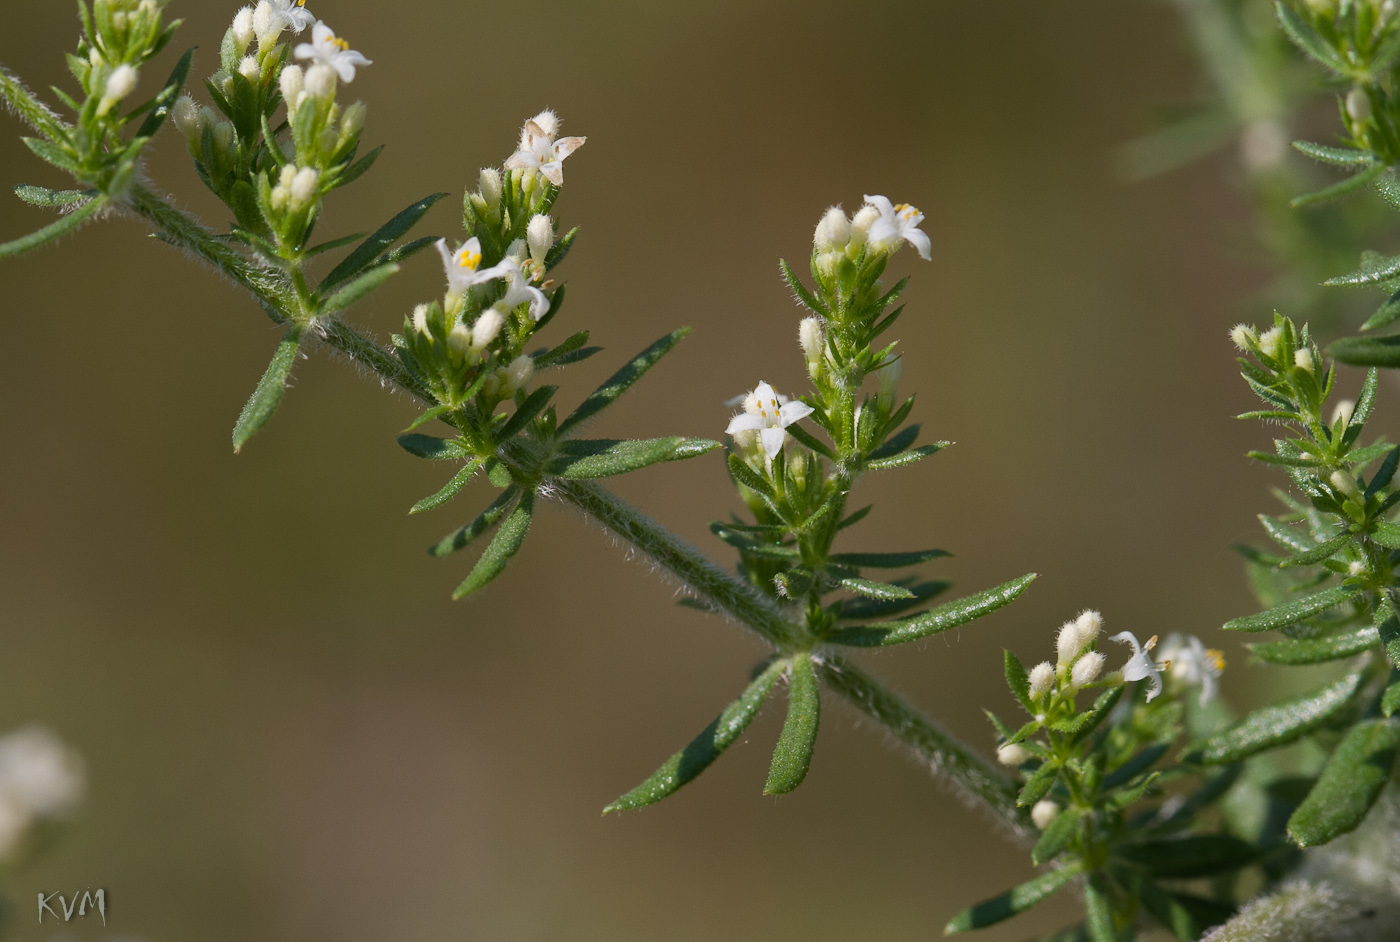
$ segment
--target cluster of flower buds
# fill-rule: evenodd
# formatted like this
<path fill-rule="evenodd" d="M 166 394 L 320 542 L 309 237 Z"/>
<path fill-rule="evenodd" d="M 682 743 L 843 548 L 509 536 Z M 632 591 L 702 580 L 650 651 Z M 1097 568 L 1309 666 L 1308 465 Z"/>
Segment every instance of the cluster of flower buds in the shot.
<path fill-rule="evenodd" d="M 437 243 L 448 285 L 442 301 L 418 306 L 405 324 L 403 348 L 443 404 L 456 408 L 479 396 L 486 409 L 524 390 L 534 375 L 535 363 L 523 348 L 542 322 L 556 310 L 562 297 L 546 276 L 561 261 L 573 238 L 572 231 L 560 239 L 550 211 L 562 185 L 562 161 L 586 140 L 581 137 L 556 139 L 561 121 L 552 111 L 544 111 L 524 123 L 519 149 L 505 163 L 504 169 L 481 169 L 477 188 L 464 198 L 464 224 L 471 237 L 455 249 L 444 239 Z"/>
<path fill-rule="evenodd" d="M 123 66 L 138 67 L 158 53 L 168 41 L 172 28 L 163 24 L 163 10 L 167 0 L 94 0 L 90 16 L 85 5 L 81 6 L 87 43 L 86 58 L 91 67 L 115 70 Z"/>

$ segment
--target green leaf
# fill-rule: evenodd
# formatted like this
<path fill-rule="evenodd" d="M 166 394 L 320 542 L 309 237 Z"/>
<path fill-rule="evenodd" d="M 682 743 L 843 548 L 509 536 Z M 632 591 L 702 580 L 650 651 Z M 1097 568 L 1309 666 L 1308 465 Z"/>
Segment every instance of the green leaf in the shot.
<path fill-rule="evenodd" d="M 1235 763 L 1263 751 L 1288 744 L 1325 725 L 1345 709 L 1359 688 L 1364 674 L 1356 672 L 1332 684 L 1315 694 L 1254 711 L 1233 727 L 1206 740 L 1192 751 L 1192 759 L 1208 765 Z"/>
<path fill-rule="evenodd" d="M 858 577 L 848 577 L 840 580 L 840 586 L 865 597 L 885 601 L 915 598 L 914 593 L 906 587 L 874 581 Z"/>
<path fill-rule="evenodd" d="M 797 788 L 805 778 L 809 770 L 819 725 L 820 697 L 810 655 L 803 653 L 792 658 L 788 697 L 788 710 L 780 738 L 775 750 L 764 790 L 765 795 L 785 794 Z"/>
<path fill-rule="evenodd" d="M 484 459 L 477 457 L 467 462 L 442 489 L 434 494 L 419 501 L 410 509 L 409 514 L 415 514 L 434 509 L 448 502 L 471 480 L 484 464 Z"/>
<path fill-rule="evenodd" d="M 1367 151 L 1349 148 L 1332 147 L 1304 141 L 1296 141 L 1291 145 L 1297 150 L 1315 160 L 1335 166 L 1346 167 L 1366 167 L 1373 164 L 1373 159 Z"/>
<path fill-rule="evenodd" d="M 1160 840 L 1142 841 L 1118 845 L 1113 851 L 1115 856 L 1146 868 L 1153 876 L 1161 878 L 1194 878 L 1212 876 L 1236 870 L 1253 862 L 1259 855 L 1259 849 L 1247 842 L 1226 834 L 1207 834 Z"/>
<path fill-rule="evenodd" d="M 901 620 L 835 630 L 827 633 L 823 639 L 833 643 L 863 647 L 886 646 L 908 642 L 966 624 L 1008 604 L 1019 596 L 1037 576 L 1031 573 L 991 589 L 953 601 Z"/>
<path fill-rule="evenodd" d="M 136 137 L 154 137 L 166 120 L 186 81 L 196 49 L 191 48 L 180 59 L 167 80 L 165 85 L 153 101 L 151 110 L 136 133 Z"/>
<path fill-rule="evenodd" d="M 607 806 L 603 814 L 644 807 L 667 797 L 698 776 L 738 739 L 757 714 L 776 681 L 787 669 L 788 661 L 778 660 L 771 664 L 713 721 L 684 749 L 676 753 L 645 781 Z"/>
<path fill-rule="evenodd" d="M 1355 829 L 1362 821 L 1379 796 L 1390 777 L 1400 739 L 1400 722 L 1390 719 L 1372 719 L 1355 725 L 1329 759 L 1313 789 L 1289 819 L 1287 832 L 1302 847 L 1321 845 Z"/>
<path fill-rule="evenodd" d="M 1383 368 L 1400 368 L 1400 335 L 1391 335 L 1384 337 L 1349 337 L 1336 340 L 1327 347 L 1327 354 L 1343 363 L 1355 366 L 1369 366 Z"/>
<path fill-rule="evenodd" d="M 1004 675 L 1012 694 L 1029 714 L 1035 715 L 1036 711 L 1030 695 L 1030 691 L 1028 675 L 1023 665 L 1015 654 L 1009 650 L 1004 650 Z"/>
<path fill-rule="evenodd" d="M 635 357 L 599 387 L 570 415 L 560 423 L 559 432 L 561 436 L 599 412 L 615 401 L 689 333 L 690 328 L 681 328 L 661 338 Z"/>
<path fill-rule="evenodd" d="M 1400 549 L 1400 526 L 1383 520 L 1377 520 L 1373 523 L 1369 536 L 1372 541 L 1389 549 Z"/>
<path fill-rule="evenodd" d="M 233 429 L 232 440 L 235 453 L 240 452 L 245 443 L 264 426 L 275 413 L 282 399 L 290 372 L 298 352 L 302 335 L 302 327 L 295 323 L 290 323 L 268 367 L 242 411 Z"/>
<path fill-rule="evenodd" d="M 352 234 L 319 244 L 306 250 L 305 257 L 310 258 L 340 248 L 364 238 L 364 232 Z"/>
<path fill-rule="evenodd" d="M 401 447 L 414 456 L 428 460 L 445 460 L 464 461 L 475 457 L 460 440 L 449 440 L 417 433 L 398 435 L 397 440 Z"/>
<path fill-rule="evenodd" d="M 469 575 L 453 593 L 453 599 L 460 599 L 483 588 L 502 573 L 508 562 L 519 550 L 528 532 L 532 518 L 535 496 L 534 491 L 525 491 L 516 507 L 500 526 L 495 536 Z"/>
<path fill-rule="evenodd" d="M 469 524 L 453 532 L 428 549 L 430 555 L 441 558 L 463 549 L 493 527 L 509 509 L 518 493 L 518 488 L 512 485 L 507 487 L 482 513 Z"/>
<path fill-rule="evenodd" d="M 83 203 L 94 198 L 99 192 L 95 190 L 77 190 L 57 191 L 31 185 L 18 185 L 14 187 L 15 195 L 25 202 L 40 208 L 59 208 Z"/>
<path fill-rule="evenodd" d="M 1397 468 L 1400 464 L 1400 445 L 1389 451 L 1386 458 L 1365 489 L 1364 496 L 1369 498 L 1390 484 L 1395 475 Z"/>
<path fill-rule="evenodd" d="M 1233 913 L 1233 908 L 1204 899 L 1169 892 L 1136 870 L 1118 877 L 1160 924 L 1183 942 L 1195 942 L 1207 928 L 1224 921 Z"/>
<path fill-rule="evenodd" d="M 526 397 L 524 401 L 518 404 L 514 413 L 495 433 L 495 437 L 498 442 L 506 442 L 518 434 L 545 409 L 558 387 L 546 385 L 540 387 Z"/>
<path fill-rule="evenodd" d="M 780 270 L 786 282 L 800 304 L 820 315 L 829 316 L 830 312 L 828 308 L 810 293 L 797 275 L 788 264 L 785 259 L 780 259 Z"/>
<path fill-rule="evenodd" d="M 12 72 L 0 65 L 0 93 L 23 121 L 35 130 L 53 140 L 63 140 L 67 138 L 68 127 L 54 112 L 32 95 Z"/>
<path fill-rule="evenodd" d="M 1400 615 L 1397 615 L 1394 601 L 1390 593 L 1386 593 L 1381 596 L 1374 617 L 1374 622 L 1379 632 L 1380 639 L 1393 665 L 1400 666 Z"/>
<path fill-rule="evenodd" d="M 1396 682 L 1388 686 L 1384 693 L 1381 703 L 1381 711 L 1384 716 L 1389 717 L 1393 716 L 1400 707 L 1400 682 Z"/>
<path fill-rule="evenodd" d="M 336 266 L 321 283 L 318 290 L 323 293 L 349 280 L 377 261 L 380 254 L 409 232 L 423 217 L 436 202 L 448 194 L 437 193 L 420 200 L 402 211 L 368 238 L 365 242 Z"/>
<path fill-rule="evenodd" d="M 1038 867 L 1051 861 L 1067 848 L 1077 833 L 1080 815 L 1079 810 L 1074 808 L 1064 808 L 1043 832 L 1032 850 L 1032 861 Z"/>
<path fill-rule="evenodd" d="M 334 185 L 336 189 L 348 186 L 371 169 L 385 149 L 384 145 L 380 145 L 343 171 L 335 180 Z"/>
<path fill-rule="evenodd" d="M 1030 807 L 1045 797 L 1053 787 L 1058 777 L 1059 771 L 1059 766 L 1047 760 L 1029 776 L 1017 797 L 1017 806 L 1023 808 Z"/>
<path fill-rule="evenodd" d="M 1108 891 L 1099 876 L 1091 875 L 1084 887 L 1085 922 L 1090 942 L 1119 942 L 1112 915 L 1112 908 L 1108 898 Z"/>
<path fill-rule="evenodd" d="M 912 445 L 920 433 L 921 425 L 916 423 L 910 425 L 894 436 L 890 438 L 869 453 L 869 459 L 875 459 L 889 457 L 901 453 Z"/>
<path fill-rule="evenodd" d="M 727 458 L 729 469 L 736 482 L 745 486 L 769 498 L 775 497 L 772 487 L 767 480 L 752 469 L 737 455 L 731 453 Z"/>
<path fill-rule="evenodd" d="M 1049 871 L 1000 895 L 981 902 L 961 912 L 948 923 L 944 930 L 945 936 L 987 927 L 1024 912 L 1041 903 L 1068 884 L 1081 873 L 1081 867 L 1076 864 Z"/>
<path fill-rule="evenodd" d="M 451 413 L 452 409 L 447 405 L 438 405 L 427 410 L 416 418 L 409 426 L 404 429 L 404 433 L 412 432 L 421 427 L 433 421 Z"/>
<path fill-rule="evenodd" d="M 871 460 L 865 463 L 866 470 L 888 470 L 903 467 L 916 462 L 937 453 L 953 443 L 942 441 L 936 443 L 919 447 L 903 453 L 886 458 Z"/>
<path fill-rule="evenodd" d="M 1314 594 L 1298 598 L 1263 612 L 1230 620 L 1223 625 L 1224 630 L 1256 632 L 1280 629 L 1296 624 L 1353 599 L 1363 591 L 1359 587 L 1343 585 L 1330 588 Z"/>
<path fill-rule="evenodd" d="M 1400 256 L 1392 257 L 1377 257 L 1368 255 L 1363 258 L 1362 267 L 1351 273 L 1326 280 L 1323 284 L 1329 286 L 1351 286 L 1384 283 L 1400 275 Z"/>
<path fill-rule="evenodd" d="M 1360 171 L 1343 180 L 1317 191 L 1295 197 L 1290 202 L 1290 207 L 1297 208 L 1329 202 L 1342 198 L 1366 187 L 1383 174 L 1387 168 L 1381 163 Z M 1326 284 L 1334 283 L 1330 281 Z"/>
<path fill-rule="evenodd" d="M 1387 326 L 1400 317 L 1400 292 L 1396 292 L 1383 304 L 1361 325 L 1360 330 L 1367 331 L 1378 329 Z"/>
<path fill-rule="evenodd" d="M 1279 564 L 1279 568 L 1292 568 L 1320 563 L 1330 558 L 1351 543 L 1351 533 L 1345 532 L 1310 550 L 1287 557 Z"/>
<path fill-rule="evenodd" d="M 567 440 L 559 444 L 546 469 L 547 473 L 570 479 L 587 479 L 604 477 L 631 472 L 658 463 L 705 453 L 721 447 L 719 442 L 671 437 L 646 440 Z"/>
<path fill-rule="evenodd" d="M 348 308 L 379 287 L 400 270 L 399 265 L 392 263 L 387 263 L 370 269 L 352 280 L 321 303 L 319 313 L 323 315 L 337 312 Z"/>
<path fill-rule="evenodd" d="M 534 357 L 535 368 L 539 370 L 551 365 L 557 360 L 583 347 L 588 342 L 589 332 L 585 330 L 576 333 L 555 347 Z"/>
<path fill-rule="evenodd" d="M 872 618 L 887 618 L 916 606 L 944 592 L 951 586 L 950 582 L 939 580 L 931 580 L 914 584 L 912 580 L 900 580 L 901 583 L 909 582 L 908 588 L 911 594 L 910 598 L 886 602 L 857 599 L 843 601 L 839 618 L 856 620 Z"/>
<path fill-rule="evenodd" d="M 1283 665 L 1304 665 L 1321 663 L 1350 657 L 1363 652 L 1377 643 L 1380 637 L 1378 629 L 1372 625 L 1357 630 L 1315 639 L 1295 640 L 1250 644 L 1246 646 L 1253 655 L 1266 662 Z"/>
<path fill-rule="evenodd" d="M 1349 75 L 1350 71 L 1337 52 L 1301 17 L 1281 0 L 1276 0 L 1275 9 L 1282 26 L 1291 41 L 1302 51 L 1321 65 L 1341 75 Z"/>
<path fill-rule="evenodd" d="M 903 568 L 916 565 L 939 558 L 952 556 L 946 551 L 931 548 L 930 550 L 888 553 L 841 553 L 833 554 L 829 557 L 832 562 L 848 566 L 878 568 Z"/>
<path fill-rule="evenodd" d="M 39 248 L 77 230 L 99 210 L 106 205 L 106 198 L 98 196 L 73 211 L 61 217 L 53 223 L 29 235 L 7 243 L 0 243 L 0 259 L 16 257 Z"/>

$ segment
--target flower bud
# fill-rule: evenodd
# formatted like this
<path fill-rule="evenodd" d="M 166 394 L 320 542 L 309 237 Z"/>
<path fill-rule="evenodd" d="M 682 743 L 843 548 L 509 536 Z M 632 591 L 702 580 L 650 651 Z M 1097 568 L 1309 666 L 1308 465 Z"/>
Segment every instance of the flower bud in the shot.
<path fill-rule="evenodd" d="M 286 24 L 283 17 L 274 10 L 269 0 L 261 0 L 255 9 L 252 20 L 260 47 L 265 50 L 273 47 L 277 42 Z"/>
<path fill-rule="evenodd" d="M 555 237 L 552 218 L 544 214 L 536 214 L 530 220 L 527 227 L 527 238 L 530 257 L 538 265 L 544 265 L 546 256 L 555 243 Z"/>
<path fill-rule="evenodd" d="M 192 97 L 184 94 L 175 104 L 172 109 L 171 116 L 176 127 L 185 138 L 190 148 L 197 151 L 200 146 L 204 125 L 202 113 Z"/>
<path fill-rule="evenodd" d="M 347 141 L 362 131 L 367 120 L 367 104 L 357 101 L 346 108 L 340 122 L 340 141 Z"/>
<path fill-rule="evenodd" d="M 879 209 L 867 203 L 856 213 L 851 222 L 851 229 L 850 242 L 853 247 L 863 246 L 867 240 L 870 228 L 880 217 Z"/>
<path fill-rule="evenodd" d="M 319 174 L 314 168 L 306 167 L 297 171 L 290 184 L 290 194 L 293 204 L 298 208 L 307 204 L 318 194 Z"/>
<path fill-rule="evenodd" d="M 818 377 L 823 363 L 826 344 L 824 324 L 820 317 L 810 316 L 802 320 L 799 325 L 799 341 L 810 376 L 814 379 Z"/>
<path fill-rule="evenodd" d="M 119 9 L 110 14 L 110 23 L 113 30 L 118 33 L 125 32 L 129 24 L 129 17 L 126 11 Z"/>
<path fill-rule="evenodd" d="M 254 11 L 252 7 L 245 6 L 238 11 L 233 21 L 232 28 L 233 36 L 241 51 L 246 49 L 255 37 L 254 20 Z"/>
<path fill-rule="evenodd" d="M 1032 820 L 1036 827 L 1042 831 L 1048 828 L 1058 816 L 1060 808 L 1053 800 L 1043 799 L 1033 806 L 1031 813 Z"/>
<path fill-rule="evenodd" d="M 431 306 L 427 304 L 420 304 L 415 307 L 412 319 L 414 328 L 417 332 L 426 336 L 430 333 L 427 321 L 427 316 Z"/>
<path fill-rule="evenodd" d="M 454 353 L 464 356 L 470 351 L 472 343 L 472 330 L 459 322 L 453 326 L 447 337 L 447 344 Z"/>
<path fill-rule="evenodd" d="M 1348 575 L 1352 577 L 1359 577 L 1365 575 L 1367 571 L 1367 567 L 1365 563 L 1359 560 L 1354 560 L 1348 564 Z"/>
<path fill-rule="evenodd" d="M 1282 329 L 1276 326 L 1264 332 L 1258 336 L 1257 341 L 1260 352 L 1270 359 L 1275 359 L 1279 356 L 1283 335 Z"/>
<path fill-rule="evenodd" d="M 215 146 L 221 154 L 228 155 L 234 151 L 235 130 L 231 122 L 220 120 L 214 126 L 212 135 Z"/>
<path fill-rule="evenodd" d="M 1103 621 L 1102 616 L 1099 612 L 1085 609 L 1077 618 L 1075 623 L 1079 633 L 1079 642 L 1082 649 L 1097 640 L 1102 628 Z"/>
<path fill-rule="evenodd" d="M 507 379 L 510 389 L 517 390 L 522 389 L 534 375 L 534 359 L 528 355 L 523 354 L 510 362 L 506 369 Z"/>
<path fill-rule="evenodd" d="M 1253 344 L 1257 343 L 1258 339 L 1256 332 L 1251 326 L 1242 323 L 1235 326 L 1230 332 L 1230 339 L 1235 346 L 1242 351 L 1248 351 Z"/>
<path fill-rule="evenodd" d="M 1019 744 L 1006 744 L 997 749 L 997 759 L 1000 764 L 1011 767 L 1017 767 L 1023 764 L 1031 758 L 1031 753 Z"/>
<path fill-rule="evenodd" d="M 334 69 L 323 63 L 318 63 L 308 68 L 305 74 L 304 81 L 305 92 L 323 101 L 327 100 L 334 94 L 338 77 Z"/>
<path fill-rule="evenodd" d="M 123 64 L 114 69 L 107 80 L 105 90 L 99 105 L 99 114 L 106 114 L 112 106 L 129 96 L 136 88 L 139 76 L 137 70 L 129 64 Z"/>
<path fill-rule="evenodd" d="M 505 257 L 511 259 L 515 260 L 517 264 L 523 263 L 527 256 L 527 247 L 524 240 L 517 238 L 510 243 L 505 253 Z"/>
<path fill-rule="evenodd" d="M 1058 663 L 1063 666 L 1071 663 L 1077 658 L 1083 647 L 1079 639 L 1079 633 L 1077 625 L 1073 620 L 1063 624 L 1057 634 L 1057 647 Z"/>
<path fill-rule="evenodd" d="M 1358 499 L 1363 495 L 1354 477 L 1348 472 L 1340 470 L 1333 472 L 1328 480 L 1334 489 L 1349 497 Z"/>
<path fill-rule="evenodd" d="M 814 266 L 820 279 L 828 284 L 834 284 L 837 278 L 839 264 L 842 256 L 836 253 L 820 253 L 814 257 Z"/>
<path fill-rule="evenodd" d="M 492 307 L 483 312 L 478 318 L 472 328 L 472 348 L 478 352 L 486 348 L 497 338 L 504 324 L 504 316 L 498 309 Z"/>
<path fill-rule="evenodd" d="M 826 211 L 816 228 L 814 236 L 814 250 L 819 253 L 843 251 L 851 238 L 851 224 L 844 211 L 834 206 Z"/>
<path fill-rule="evenodd" d="M 1336 425 L 1340 420 L 1345 424 L 1349 424 L 1355 408 L 1355 404 L 1354 400 L 1344 399 L 1338 401 L 1331 416 L 1331 424 Z"/>
<path fill-rule="evenodd" d="M 878 401 L 881 409 L 888 413 L 892 411 L 899 382 L 902 376 L 902 357 L 896 359 L 878 371 L 879 386 Z"/>
<path fill-rule="evenodd" d="M 1029 692 L 1032 699 L 1038 699 L 1049 693 L 1053 686 L 1055 678 L 1054 667 L 1048 662 L 1041 662 L 1030 671 L 1028 676 L 1029 684 Z"/>
<path fill-rule="evenodd" d="M 1296 367 L 1310 373 L 1314 371 L 1314 359 L 1311 352 L 1307 347 L 1296 349 L 1294 356 L 1294 361 Z"/>
<path fill-rule="evenodd" d="M 1071 681 L 1074 687 L 1082 687 L 1090 683 L 1097 678 L 1103 667 L 1106 659 L 1103 654 L 1096 652 L 1089 652 L 1081 657 L 1074 665 L 1071 674 Z"/>
<path fill-rule="evenodd" d="M 299 65 L 287 65 L 281 72 L 279 78 L 279 87 L 289 113 L 294 113 L 298 104 L 298 100 L 304 89 L 305 72 Z"/>
<path fill-rule="evenodd" d="M 1352 87 L 1345 99 L 1345 108 L 1348 115 L 1354 123 L 1364 123 L 1370 119 L 1372 113 L 1371 102 L 1369 97 L 1362 87 Z"/>
<path fill-rule="evenodd" d="M 492 212 L 496 211 L 500 204 L 503 184 L 501 172 L 494 168 L 484 168 L 480 171 L 479 180 L 479 189 L 481 197 Z"/>
<path fill-rule="evenodd" d="M 262 73 L 260 64 L 256 56 L 244 56 L 240 63 L 238 71 L 247 80 L 255 85 L 260 85 L 262 78 Z"/>

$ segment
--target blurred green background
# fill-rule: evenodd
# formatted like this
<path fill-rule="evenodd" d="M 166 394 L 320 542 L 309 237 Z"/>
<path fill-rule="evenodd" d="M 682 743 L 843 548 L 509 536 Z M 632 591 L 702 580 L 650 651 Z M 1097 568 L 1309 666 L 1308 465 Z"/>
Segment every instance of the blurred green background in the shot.
<path fill-rule="evenodd" d="M 467 560 L 431 561 L 423 549 L 489 499 L 482 481 L 446 509 L 409 519 L 404 512 L 451 472 L 408 457 L 393 441 L 416 407 L 325 356 L 301 363 L 277 421 L 237 458 L 228 431 L 277 342 L 275 328 L 230 285 L 116 219 L 0 271 L 6 334 L 0 364 L 0 727 L 45 722 L 87 757 L 91 793 L 71 833 L 41 864 L 10 881 L 16 939 L 50 938 L 31 917 L 35 893 L 106 887 L 112 934 L 159 940 L 911 940 L 932 938 L 955 910 L 1030 874 L 1029 857 L 833 700 L 808 784 L 782 800 L 759 795 L 780 712 L 770 709 L 703 779 L 660 807 L 603 820 L 599 810 L 692 736 L 740 689 L 761 648 L 732 625 L 676 606 L 674 592 L 588 521 L 556 504 L 504 578 L 477 600 L 449 602 Z M 1146 184 L 1125 185 L 1112 173 L 1112 149 L 1153 126 L 1153 108 L 1197 96 L 1196 68 L 1171 8 L 1155 2 L 687 2 L 313 3 L 314 10 L 375 61 L 351 87 L 370 104 L 369 141 L 390 143 L 375 172 L 330 205 L 321 233 L 367 230 L 424 193 L 460 189 L 510 153 L 522 119 L 549 105 L 589 144 L 569 161 L 560 218 L 583 233 L 565 268 L 571 299 L 553 340 L 586 326 L 607 352 L 568 372 L 562 402 L 571 406 L 630 354 L 679 324 L 695 334 L 593 429 L 601 436 L 719 435 L 730 413 L 721 403 L 763 378 L 794 394 L 804 386 L 794 307 L 777 274 L 776 258 L 806 259 L 812 227 L 826 205 L 881 192 L 927 212 L 934 264 L 902 252 L 893 269 L 916 275 L 898 334 L 927 435 L 959 443 L 935 462 L 861 483 L 857 503 L 878 502 L 850 548 L 946 547 L 958 555 L 929 569 L 969 592 L 1034 569 L 1043 576 L 1019 604 L 967 630 L 866 660 L 869 667 L 972 743 L 991 746 L 982 706 L 1013 709 L 999 675 L 1004 645 L 1029 662 L 1049 654 L 1053 627 L 1085 606 L 1101 607 L 1112 630 L 1196 632 L 1231 656 L 1225 689 L 1240 704 L 1260 695 L 1237 642 L 1215 626 L 1253 607 L 1232 542 L 1253 540 L 1274 476 L 1241 457 L 1268 435 L 1230 417 L 1250 405 L 1224 335 L 1269 277 L 1230 153 Z M 628 477 L 617 490 L 696 543 L 729 558 L 704 527 L 738 506 L 717 455 Z M 29 3 L 0 34 L 0 59 L 37 87 L 70 83 L 61 58 L 78 34 L 70 3 Z M 442 283 L 430 252 L 350 317 L 383 338 Z M 222 223 L 172 130 L 154 145 L 150 173 L 184 205 Z M 196 75 L 208 74 L 234 5 L 174 0 L 181 45 L 199 44 Z M 63 186 L 13 135 L 0 135 L 0 182 Z M 1074 908 L 1059 904 L 980 937 L 1014 942 L 1070 920 Z M 38 228 L 44 216 L 7 197 L 0 204 L 0 240 Z M 431 213 L 422 231 L 456 234 L 455 195 Z M 91 920 L 64 928 L 75 939 L 103 937 Z M 1395 426 L 1396 411 L 1382 402 L 1378 432 Z"/>

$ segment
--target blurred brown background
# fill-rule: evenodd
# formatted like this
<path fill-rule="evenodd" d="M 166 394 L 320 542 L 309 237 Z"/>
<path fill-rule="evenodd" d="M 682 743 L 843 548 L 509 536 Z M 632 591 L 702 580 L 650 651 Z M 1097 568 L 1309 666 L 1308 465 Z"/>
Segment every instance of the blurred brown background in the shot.
<path fill-rule="evenodd" d="M 1030 874 L 1029 860 L 833 700 L 809 782 L 781 801 L 759 795 L 781 711 L 770 709 L 702 780 L 659 808 L 603 820 L 599 810 L 696 733 L 738 691 L 761 648 L 731 625 L 675 606 L 672 591 L 573 511 L 549 507 L 508 574 L 476 601 L 448 601 L 470 560 L 431 561 L 422 550 L 489 499 L 482 481 L 446 509 L 409 519 L 404 512 L 451 472 L 410 458 L 393 443 L 415 407 L 326 357 L 303 362 L 277 421 L 237 458 L 228 431 L 276 343 L 270 322 L 231 287 L 152 241 L 131 221 L 111 221 L 2 271 L 6 339 L 0 354 L 0 727 L 48 723 L 87 757 L 91 794 L 71 834 L 37 867 L 10 881 L 16 939 L 50 938 L 31 917 L 35 893 L 105 886 L 112 902 L 109 934 L 160 940 L 909 940 L 933 938 L 956 909 Z M 981 708 L 1012 709 L 999 674 L 1003 645 L 1034 661 L 1049 652 L 1053 627 L 1085 606 L 1101 607 L 1114 630 L 1198 632 L 1232 656 L 1226 691 L 1246 703 L 1257 674 L 1215 626 L 1252 606 L 1231 541 L 1254 540 L 1272 476 L 1241 457 L 1267 435 L 1230 417 L 1250 405 L 1224 337 L 1267 276 L 1230 153 L 1148 184 L 1126 186 L 1111 172 L 1113 147 L 1152 127 L 1154 106 L 1191 100 L 1200 86 L 1172 10 L 1153 2 L 566 2 L 357 4 L 312 0 L 312 8 L 376 62 L 351 87 L 370 104 L 369 142 L 391 142 L 376 171 L 331 205 L 322 233 L 366 230 L 428 191 L 452 190 L 422 230 L 453 235 L 461 187 L 510 153 L 520 121 L 548 104 L 589 144 L 569 161 L 561 219 L 584 229 L 565 269 L 571 300 L 552 338 L 586 326 L 608 352 L 568 372 L 561 401 L 570 406 L 633 352 L 679 324 L 696 333 L 594 428 L 599 435 L 720 434 L 729 414 L 721 402 L 763 378 L 793 393 L 804 383 L 793 306 L 775 270 L 778 256 L 804 260 L 824 206 L 878 192 L 921 206 L 935 247 L 931 266 L 904 251 L 893 269 L 916 275 L 898 334 L 926 434 L 959 442 L 936 462 L 862 483 L 858 501 L 879 504 L 850 547 L 945 546 L 958 556 L 931 568 L 968 592 L 1034 569 L 1043 577 L 1018 605 L 962 632 L 868 659 L 869 667 L 974 743 L 992 742 Z M 736 505 L 718 456 L 639 472 L 617 489 L 687 537 L 727 560 L 704 526 Z M 37 87 L 69 82 L 61 56 L 78 34 L 71 4 L 25 2 L 0 36 L 0 59 Z M 350 318 L 385 337 L 413 304 L 441 290 L 437 258 L 425 254 Z M 200 44 L 197 75 L 210 71 L 234 5 L 176 0 L 181 46 Z M 171 132 L 153 147 L 152 175 L 189 207 L 223 222 Z M 0 136 L 0 182 L 64 185 L 10 134 Z M 1020 940 L 1071 919 L 1060 905 L 981 937 Z M 0 240 L 38 228 L 45 216 L 4 196 Z M 66 930 L 82 940 L 103 936 L 89 921 Z M 153 90 L 178 49 L 142 80 Z"/>

